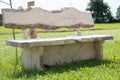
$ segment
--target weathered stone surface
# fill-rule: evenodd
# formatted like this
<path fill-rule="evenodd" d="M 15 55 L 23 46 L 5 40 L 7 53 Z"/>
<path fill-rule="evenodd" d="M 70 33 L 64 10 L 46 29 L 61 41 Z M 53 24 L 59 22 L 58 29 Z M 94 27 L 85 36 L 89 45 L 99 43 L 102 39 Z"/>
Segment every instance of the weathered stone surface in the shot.
<path fill-rule="evenodd" d="M 75 43 L 90 42 L 104 40 L 108 40 L 113 39 L 113 37 L 109 35 L 92 35 L 90 36 L 78 36 L 72 37 L 58 38 L 52 38 L 42 39 L 44 38 L 36 39 L 22 40 L 8 40 L 6 43 L 7 45 L 17 47 L 15 46 L 19 47 L 23 47 L 21 48 L 26 47 L 34 47 L 43 46 L 58 45 L 71 44 Z"/>
<path fill-rule="evenodd" d="M 8 28 L 22 29 L 29 28 L 37 28 L 50 29 L 54 29 L 64 27 L 71 28 L 88 27 L 92 27 L 94 24 L 92 18 L 91 13 L 87 12 L 82 12 L 74 8 L 67 8 L 57 12 L 54 12 L 46 11 L 40 8 L 32 8 L 28 10 L 20 10 L 8 9 L 4 9 L 2 10 L 3 14 L 4 26 Z"/>
<path fill-rule="evenodd" d="M 64 38 L 46 39 L 38 39 L 24 40 L 20 40 L 8 41 L 7 44 L 11 46 L 16 46 L 21 47 L 23 48 L 22 63 L 25 69 L 37 69 L 39 71 L 43 71 L 44 65 L 52 66 L 58 64 L 68 63 L 73 61 L 82 60 L 95 59 L 99 60 L 103 60 L 103 46 L 104 40 L 109 40 L 113 39 L 113 37 L 108 35 L 94 35 L 92 36 L 71 37 Z"/>

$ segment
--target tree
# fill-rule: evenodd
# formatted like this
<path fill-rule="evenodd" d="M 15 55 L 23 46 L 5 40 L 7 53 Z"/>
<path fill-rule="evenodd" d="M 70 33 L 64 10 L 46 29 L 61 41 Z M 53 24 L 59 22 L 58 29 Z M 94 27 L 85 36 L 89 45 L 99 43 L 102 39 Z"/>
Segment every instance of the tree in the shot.
<path fill-rule="evenodd" d="M 120 5 L 117 9 L 116 18 L 119 19 L 120 19 Z"/>
<path fill-rule="evenodd" d="M 107 3 L 103 2 L 103 0 L 90 0 L 89 4 L 88 2 L 88 6 L 87 10 L 90 11 L 91 11 L 93 18 L 96 23 L 108 22 L 113 19 L 112 14 L 110 10 L 110 8 Z"/>

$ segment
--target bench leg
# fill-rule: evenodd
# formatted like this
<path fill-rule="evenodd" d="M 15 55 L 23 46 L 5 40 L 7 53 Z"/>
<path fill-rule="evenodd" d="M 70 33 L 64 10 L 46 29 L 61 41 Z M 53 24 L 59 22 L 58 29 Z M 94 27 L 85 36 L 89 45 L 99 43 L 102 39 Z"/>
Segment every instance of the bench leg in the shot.
<path fill-rule="evenodd" d="M 103 60 L 103 45 L 104 41 L 95 41 L 94 43 L 94 47 L 96 52 L 95 57 L 97 60 Z"/>
<path fill-rule="evenodd" d="M 36 48 L 23 48 L 23 53 L 21 62 L 24 68 L 28 70 L 33 69 L 37 69 L 39 71 L 43 71 L 43 64 L 44 66 L 43 59 L 43 47 L 40 47 Z"/>
<path fill-rule="evenodd" d="M 38 47 L 37 59 L 36 62 L 37 60 L 36 66 L 37 64 L 37 70 L 39 71 L 43 71 L 44 66 L 43 57 L 44 50 L 43 47 Z"/>

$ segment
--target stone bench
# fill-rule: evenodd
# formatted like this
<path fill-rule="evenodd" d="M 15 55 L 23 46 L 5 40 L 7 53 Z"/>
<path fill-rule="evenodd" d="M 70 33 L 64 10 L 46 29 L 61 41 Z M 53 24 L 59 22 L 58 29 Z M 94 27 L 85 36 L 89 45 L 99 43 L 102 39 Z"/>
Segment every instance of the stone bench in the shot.
<path fill-rule="evenodd" d="M 102 60 L 103 58 L 103 43 L 106 39 L 107 40 L 113 39 L 113 37 L 109 35 L 97 35 L 85 36 L 81 36 L 81 32 L 80 29 L 81 27 L 86 28 L 93 27 L 94 23 L 90 12 L 83 12 L 76 9 L 72 7 L 61 9 L 61 11 L 47 11 L 40 8 L 34 7 L 36 8 L 32 8 L 31 5 L 34 5 L 34 2 L 30 2 L 29 4 L 28 2 L 28 8 L 26 9 L 21 8 L 17 9 L 2 9 L 3 17 L 3 23 L 6 28 L 10 28 L 13 29 L 13 38 L 15 39 L 15 29 L 21 29 L 22 31 L 24 40 L 10 40 L 9 40 L 5 43 L 10 46 L 16 47 L 16 61 L 18 61 L 18 57 L 17 56 L 18 52 L 17 51 L 17 47 L 19 47 L 23 50 L 21 62 L 22 62 L 24 68 L 27 69 L 37 69 L 38 71 L 42 71 L 44 67 L 44 65 L 52 66 L 56 64 L 59 64 L 68 63 L 72 61 L 81 60 L 95 59 Z M 74 37 L 56 38 L 49 38 L 45 39 L 41 38 L 38 39 L 37 36 L 37 32 L 36 28 L 41 28 L 47 30 L 62 28 L 63 27 L 76 29 L 77 35 L 79 35 Z M 28 28 L 29 30 L 29 37 L 28 34 Z"/>
<path fill-rule="evenodd" d="M 113 39 L 113 37 L 109 35 L 92 35 L 90 36 L 77 36 L 73 37 L 57 38 L 36 39 L 22 40 L 8 40 L 6 43 L 7 45 L 15 47 L 19 47 L 23 49 L 22 61 L 21 59 L 21 61 L 25 69 L 37 69 L 38 71 L 42 71 L 44 67 L 44 65 L 52 66 L 56 64 L 62 64 L 66 62 L 67 63 L 72 62 L 70 61 L 83 60 L 94 59 L 103 60 L 103 43 L 105 40 L 109 40 Z"/>

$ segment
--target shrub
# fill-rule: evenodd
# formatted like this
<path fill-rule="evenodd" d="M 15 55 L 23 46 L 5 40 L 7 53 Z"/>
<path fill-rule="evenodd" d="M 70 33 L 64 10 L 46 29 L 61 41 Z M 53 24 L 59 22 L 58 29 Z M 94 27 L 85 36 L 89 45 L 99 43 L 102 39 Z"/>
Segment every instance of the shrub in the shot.
<path fill-rule="evenodd" d="M 4 25 L 3 24 L 2 18 L 2 14 L 0 14 L 0 26 Z"/>
<path fill-rule="evenodd" d="M 0 20 L 0 26 L 4 25 L 3 24 L 3 20 Z"/>

